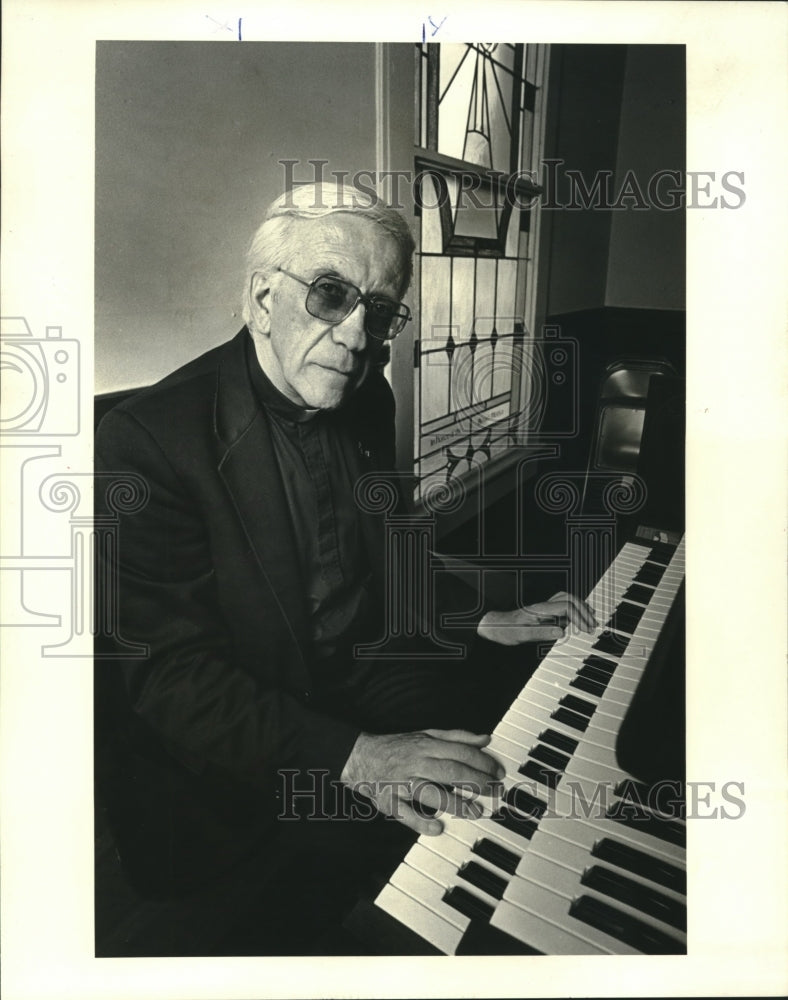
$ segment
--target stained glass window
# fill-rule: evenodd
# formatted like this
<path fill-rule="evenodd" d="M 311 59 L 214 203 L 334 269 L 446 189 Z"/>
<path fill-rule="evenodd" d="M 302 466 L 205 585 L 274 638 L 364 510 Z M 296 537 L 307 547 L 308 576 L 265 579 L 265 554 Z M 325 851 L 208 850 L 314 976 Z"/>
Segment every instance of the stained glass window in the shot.
<path fill-rule="evenodd" d="M 547 58 L 546 46 L 516 44 L 421 44 L 416 50 L 418 105 L 416 144 L 416 208 L 420 233 L 419 259 L 420 333 L 414 348 L 416 417 L 415 469 L 419 496 L 431 482 L 444 482 L 504 453 L 515 439 L 514 428 L 520 429 L 528 391 L 529 345 L 534 323 L 534 282 L 538 229 L 536 180 L 542 149 L 542 111 Z"/>

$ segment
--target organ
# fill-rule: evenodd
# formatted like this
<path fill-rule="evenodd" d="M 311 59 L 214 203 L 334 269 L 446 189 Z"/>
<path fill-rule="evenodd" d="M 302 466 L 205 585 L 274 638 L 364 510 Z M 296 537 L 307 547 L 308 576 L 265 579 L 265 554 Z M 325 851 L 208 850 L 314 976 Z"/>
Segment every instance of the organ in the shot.
<path fill-rule="evenodd" d="M 495 729 L 488 749 L 507 769 L 500 801 L 485 801 L 485 815 L 478 820 L 444 816 L 444 831 L 439 837 L 419 837 L 375 901 L 375 906 L 442 953 L 654 954 L 683 953 L 686 949 L 686 862 L 680 779 L 646 762 L 637 774 L 621 765 L 624 757 L 638 754 L 620 740 L 641 684 L 648 683 L 649 664 L 659 662 L 664 635 L 673 632 L 680 612 L 686 547 L 682 539 L 677 545 L 626 543 L 587 598 L 600 624 L 595 633 L 571 633 L 551 649 Z"/>
<path fill-rule="evenodd" d="M 585 596 L 600 624 L 593 634 L 571 631 L 551 648 L 494 730 L 488 750 L 507 769 L 499 801 L 485 801 L 482 819 L 442 816 L 444 831 L 439 837 L 419 837 L 366 913 L 387 950 L 453 954 L 671 954 L 686 952 L 686 841 L 683 796 L 684 766 L 684 603 L 685 543 L 683 535 L 683 380 L 664 377 L 651 380 L 637 471 L 647 485 L 648 503 L 638 514 L 667 527 L 660 530 L 624 522 L 628 540 Z"/>

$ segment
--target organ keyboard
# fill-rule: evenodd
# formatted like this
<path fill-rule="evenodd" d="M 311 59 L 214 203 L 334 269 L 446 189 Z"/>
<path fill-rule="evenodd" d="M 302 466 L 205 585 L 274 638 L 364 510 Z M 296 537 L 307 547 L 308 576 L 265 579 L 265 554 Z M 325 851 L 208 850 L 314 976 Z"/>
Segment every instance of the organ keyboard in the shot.
<path fill-rule="evenodd" d="M 441 953 L 648 954 L 683 953 L 686 949 L 686 876 L 684 820 L 674 809 L 682 789 L 668 782 L 647 785 L 621 766 L 616 751 L 617 737 L 684 579 L 684 539 L 678 545 L 626 543 L 587 599 L 600 625 L 593 634 L 570 631 L 548 653 L 495 729 L 487 750 L 507 769 L 499 801 L 483 800 L 484 815 L 476 820 L 444 815 L 442 835 L 419 837 L 374 903 Z"/>

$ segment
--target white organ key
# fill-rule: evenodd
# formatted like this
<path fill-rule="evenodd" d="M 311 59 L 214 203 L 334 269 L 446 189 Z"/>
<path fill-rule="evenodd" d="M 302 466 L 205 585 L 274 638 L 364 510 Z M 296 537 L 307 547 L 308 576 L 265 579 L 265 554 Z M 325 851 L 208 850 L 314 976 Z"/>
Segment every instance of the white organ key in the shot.
<path fill-rule="evenodd" d="M 501 825 L 489 819 L 471 820 L 460 817 L 452 816 L 445 818 L 444 825 L 446 835 L 464 845 L 464 857 L 466 861 L 473 857 L 472 850 L 473 846 L 483 839 L 490 839 L 521 857 L 529 847 L 531 841 L 520 837 L 522 849 L 512 846 L 512 842 L 501 836 L 502 830 Z"/>
<path fill-rule="evenodd" d="M 581 740 L 573 756 L 579 759 L 586 760 L 608 767 L 615 768 L 618 766 L 617 758 L 614 751 L 608 747 L 604 747 L 586 740 Z"/>
<path fill-rule="evenodd" d="M 601 954 L 608 953 L 587 940 L 567 932 L 557 923 L 551 923 L 543 919 L 536 912 L 528 911 L 504 899 L 499 904 L 490 921 L 491 926 L 501 930 L 529 946 L 546 954 Z"/>
<path fill-rule="evenodd" d="M 516 710 L 512 709 L 504 716 L 505 720 L 516 727 L 526 720 L 531 724 L 538 726 L 540 730 L 550 728 L 568 737 L 578 741 L 582 738 L 586 743 L 593 743 L 612 750 L 615 748 L 616 734 L 600 727 L 592 716 L 588 726 L 584 731 L 580 731 L 557 719 L 551 718 L 557 704 L 548 709 L 541 709 L 530 707 L 524 702 L 518 702 Z"/>
<path fill-rule="evenodd" d="M 632 778 L 628 773 L 617 767 L 610 767 L 604 764 L 580 758 L 575 754 L 568 763 L 564 772 L 567 779 L 577 778 L 584 781 L 608 785 L 612 787 L 622 780 Z"/>
<path fill-rule="evenodd" d="M 470 923 L 470 918 L 445 902 L 443 898 L 448 888 L 421 872 L 403 862 L 394 872 L 389 884 L 397 888 L 423 907 L 442 919 L 447 924 L 453 926 L 459 933 L 458 942 Z"/>
<path fill-rule="evenodd" d="M 532 744 L 533 740 L 530 731 L 514 726 L 510 722 L 502 721 L 496 728 L 491 740 L 501 738 L 507 741 L 514 747 L 522 749 L 526 748 Z"/>
<path fill-rule="evenodd" d="M 487 817 L 471 820 L 447 815 L 444 819 L 444 835 L 461 843 L 464 847 L 464 860 L 476 859 L 472 852 L 473 846 L 483 839 L 490 840 L 519 857 L 525 854 L 529 848 L 530 840 L 524 837 L 519 836 L 509 829 Z"/>
<path fill-rule="evenodd" d="M 484 751 L 490 753 L 505 769 L 507 775 L 515 774 L 521 762 L 519 759 L 519 747 L 494 733 Z"/>
<path fill-rule="evenodd" d="M 447 920 L 408 894 L 389 882 L 375 899 L 375 904 L 445 954 L 454 955 L 461 941 L 465 928 L 461 928 Z M 466 927 L 471 922 L 465 918 Z"/>
<path fill-rule="evenodd" d="M 446 838 L 440 836 L 429 838 L 420 838 L 407 853 L 402 863 L 420 872 L 443 887 L 444 891 L 450 887 L 455 876 L 458 865 L 443 855 L 430 850 L 422 842 L 431 839 L 435 841 L 441 841 Z"/>
<path fill-rule="evenodd" d="M 636 950 L 610 938 L 608 944 L 600 943 L 600 935 L 579 921 L 570 921 L 567 915 L 568 906 L 566 899 L 540 886 L 530 883 L 527 901 L 520 892 L 513 891 L 514 899 L 509 894 L 512 882 L 490 921 L 491 925 L 503 930 L 532 947 L 547 954 L 638 954 Z"/>

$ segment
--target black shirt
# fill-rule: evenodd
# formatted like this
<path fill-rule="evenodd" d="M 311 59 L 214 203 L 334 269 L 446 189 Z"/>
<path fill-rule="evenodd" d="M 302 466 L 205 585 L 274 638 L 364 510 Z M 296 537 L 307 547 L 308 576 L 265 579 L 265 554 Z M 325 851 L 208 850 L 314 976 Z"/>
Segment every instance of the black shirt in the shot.
<path fill-rule="evenodd" d="M 350 451 L 353 447 L 336 412 L 304 409 L 285 397 L 272 383 L 259 365 L 251 338 L 248 342 L 247 357 L 251 380 L 258 398 L 269 418 L 274 448 L 283 483 L 297 546 L 299 565 L 310 616 L 314 654 L 318 660 L 326 661 L 341 651 L 343 661 L 353 643 L 366 633 L 371 613 L 370 570 L 353 493 L 354 478 Z"/>

